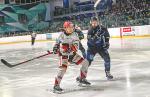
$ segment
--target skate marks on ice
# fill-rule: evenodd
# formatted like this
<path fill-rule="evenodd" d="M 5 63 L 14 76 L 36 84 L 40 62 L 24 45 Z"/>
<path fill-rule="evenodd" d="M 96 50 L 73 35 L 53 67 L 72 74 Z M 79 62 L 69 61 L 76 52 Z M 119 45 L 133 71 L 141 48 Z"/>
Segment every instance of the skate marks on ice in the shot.
<path fill-rule="evenodd" d="M 78 86 L 74 87 L 76 86 L 72 87 L 72 85 L 70 89 L 69 87 L 67 88 L 63 88 L 63 91 L 60 93 L 54 93 L 52 87 L 51 89 L 47 89 L 45 90 L 53 94 L 63 94 L 77 92 L 82 92 L 87 91 L 85 92 L 92 91 L 104 91 L 104 88 L 100 86 L 94 85 L 90 85 L 92 86 L 87 86 L 81 87 L 83 86 Z"/>
<path fill-rule="evenodd" d="M 82 93 L 86 92 L 84 93 L 91 92 L 103 92 L 103 91 L 111 89 L 111 88 L 114 89 L 114 88 L 119 90 L 123 88 L 122 86 L 116 84 L 118 83 L 114 82 L 118 79 L 113 78 L 115 79 L 109 80 L 105 79 L 107 80 L 97 79 L 93 80 L 89 80 L 91 83 L 91 85 L 87 86 L 80 86 L 78 82 L 76 82 L 76 85 L 73 81 L 74 84 L 71 85 L 65 84 L 66 85 L 62 87 L 63 91 L 60 93 L 55 93 L 53 92 L 53 88 L 51 85 L 51 87 L 46 89 L 46 91 L 47 91 L 52 94 L 62 94 L 75 93 L 79 93 L 84 92 Z"/>
<path fill-rule="evenodd" d="M 82 87 L 77 85 L 68 85 L 61 88 L 63 88 L 63 92 L 59 93 L 53 93 L 53 87 L 46 89 L 46 91 L 47 91 L 53 95 L 56 94 L 63 94 L 74 93 L 78 93 L 76 94 L 83 92 L 81 93 L 86 93 L 90 92 L 92 93 L 94 92 L 99 93 L 97 92 L 102 92 L 113 89 L 117 90 L 121 90 L 125 88 L 121 85 L 119 85 L 117 80 L 119 79 L 116 78 L 110 81 L 111 80 L 100 80 L 102 79 L 89 80 L 92 84 L 90 86 L 86 86 Z"/>

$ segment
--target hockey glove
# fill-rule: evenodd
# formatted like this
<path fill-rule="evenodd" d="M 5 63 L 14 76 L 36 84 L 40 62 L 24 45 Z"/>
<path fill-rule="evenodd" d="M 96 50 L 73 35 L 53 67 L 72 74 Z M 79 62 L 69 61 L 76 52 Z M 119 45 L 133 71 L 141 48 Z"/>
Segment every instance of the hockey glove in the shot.
<path fill-rule="evenodd" d="M 57 54 L 59 49 L 59 45 L 57 43 L 53 48 L 53 53 L 56 54 Z"/>
<path fill-rule="evenodd" d="M 110 44 L 108 43 L 110 42 L 106 42 L 104 46 L 104 49 L 109 49 Z"/>

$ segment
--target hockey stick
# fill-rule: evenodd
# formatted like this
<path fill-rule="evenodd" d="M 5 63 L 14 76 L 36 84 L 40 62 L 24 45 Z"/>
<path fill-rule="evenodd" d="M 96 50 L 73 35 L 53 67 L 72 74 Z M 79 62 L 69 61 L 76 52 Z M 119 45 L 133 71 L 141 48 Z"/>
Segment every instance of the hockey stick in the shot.
<path fill-rule="evenodd" d="M 94 11 L 98 20 L 98 24 L 100 25 L 100 21 L 98 16 L 97 9 L 96 9 L 101 0 L 97 0 L 94 5 Z"/>
<path fill-rule="evenodd" d="M 46 56 L 50 54 L 53 54 L 53 52 L 47 51 L 48 53 L 38 56 L 28 60 L 15 64 L 11 64 L 6 61 L 7 60 L 1 59 L 1 61 L 2 63 L 7 66 L 11 68 L 17 66 L 28 62 L 42 57 Z"/>

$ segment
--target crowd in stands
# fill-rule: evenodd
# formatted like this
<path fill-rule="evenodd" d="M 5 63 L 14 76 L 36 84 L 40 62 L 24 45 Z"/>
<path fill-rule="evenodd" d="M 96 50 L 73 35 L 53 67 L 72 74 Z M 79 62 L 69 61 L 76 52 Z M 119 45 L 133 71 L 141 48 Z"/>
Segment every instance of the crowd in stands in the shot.
<path fill-rule="evenodd" d="M 65 8 L 57 6 L 55 7 L 54 16 L 66 15 L 67 14 L 80 12 L 94 10 L 94 1 L 87 1 L 85 2 L 80 3 L 78 2 L 74 2 L 74 4 L 69 8 Z"/>
<path fill-rule="evenodd" d="M 101 22 L 104 26 L 111 27 L 129 26 L 150 25 L 150 11 L 149 0 L 116 0 L 116 4 L 111 6 L 111 9 L 110 9 L 103 11 L 102 10 L 98 11 L 98 15 L 101 21 Z M 54 32 L 58 30 L 58 27 L 60 27 L 62 22 L 66 20 L 70 20 L 74 22 L 76 24 L 80 26 L 81 26 L 82 29 L 87 29 L 89 24 L 90 18 L 93 16 L 95 16 L 95 13 L 93 9 L 91 9 L 90 12 L 82 12 L 82 14 L 76 14 L 78 15 L 72 14 L 68 14 L 68 16 L 67 16 L 56 18 L 53 23 L 53 26 L 50 27 L 50 31 L 54 31 Z M 79 11 L 82 10 L 81 8 Z M 84 11 L 86 11 L 85 9 Z M 57 14 L 59 14 L 58 12 Z"/>
<path fill-rule="evenodd" d="M 111 6 L 111 8 L 104 10 L 98 10 L 97 12 L 101 23 L 105 26 L 110 28 L 113 27 L 131 26 L 150 25 L 150 11 L 149 0 L 116 0 L 116 4 Z M 70 20 L 75 24 L 81 27 L 81 29 L 86 30 L 89 28 L 90 18 L 96 15 L 93 8 L 92 5 L 93 7 L 94 2 L 87 2 L 87 5 L 92 7 L 92 8 L 88 7 L 87 7 L 83 4 L 78 4 L 74 5 L 76 6 L 75 8 L 63 9 L 64 11 L 57 9 L 58 10 L 54 13 L 56 17 L 54 17 L 53 21 L 50 22 L 50 27 L 36 32 L 37 33 L 49 33 L 58 32 L 61 27 L 62 29 L 62 25 L 65 20 Z M 17 32 L 11 33 L 13 32 L 7 32 L 4 34 L 0 34 L 0 37 L 5 36 L 24 35 L 32 34 L 31 33 L 32 31 L 21 33 L 23 32 Z M 61 16 L 62 17 L 58 17 L 60 14 Z M 66 12 L 68 11 L 66 10 L 72 10 L 70 11 Z M 65 14 L 65 16 L 63 16 L 61 15 Z M 89 12 L 86 12 L 87 11 Z M 64 12 L 66 13 L 63 13 Z"/>

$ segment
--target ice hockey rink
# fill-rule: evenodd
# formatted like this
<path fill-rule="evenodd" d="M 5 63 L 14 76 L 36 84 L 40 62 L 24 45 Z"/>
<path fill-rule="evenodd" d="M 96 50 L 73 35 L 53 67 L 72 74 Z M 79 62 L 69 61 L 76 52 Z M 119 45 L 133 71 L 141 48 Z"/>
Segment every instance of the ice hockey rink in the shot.
<path fill-rule="evenodd" d="M 110 42 L 111 45 L 109 51 L 111 58 L 111 72 L 114 77 L 114 80 L 108 81 L 105 76 L 104 69 L 103 61 L 100 56 L 96 55 L 96 56 L 92 64 L 89 68 L 88 76 L 87 78 L 91 83 L 92 85 L 88 87 L 79 87 L 75 80 L 79 73 L 80 66 L 78 66 L 71 64 L 70 65 L 62 81 L 61 86 L 66 91 L 61 94 L 56 94 L 52 93 L 54 79 L 57 73 L 59 64 L 59 57 L 56 55 L 49 55 L 45 57 L 36 60 L 20 65 L 13 68 L 9 68 L 4 65 L 0 62 L 0 97 L 150 97 L 150 38 L 131 38 L 121 39 L 117 39 L 111 39 Z M 29 42 L 24 43 L 10 44 L 6 44 L 0 45 L 0 59 L 4 59 L 13 64 L 38 56 L 42 54 L 47 53 L 46 50 L 51 50 L 54 43 L 54 41 L 46 41 L 44 42 L 36 42 L 34 47 L 31 47 Z M 84 45 L 86 49 L 86 41 L 83 41 L 83 45 Z"/>

